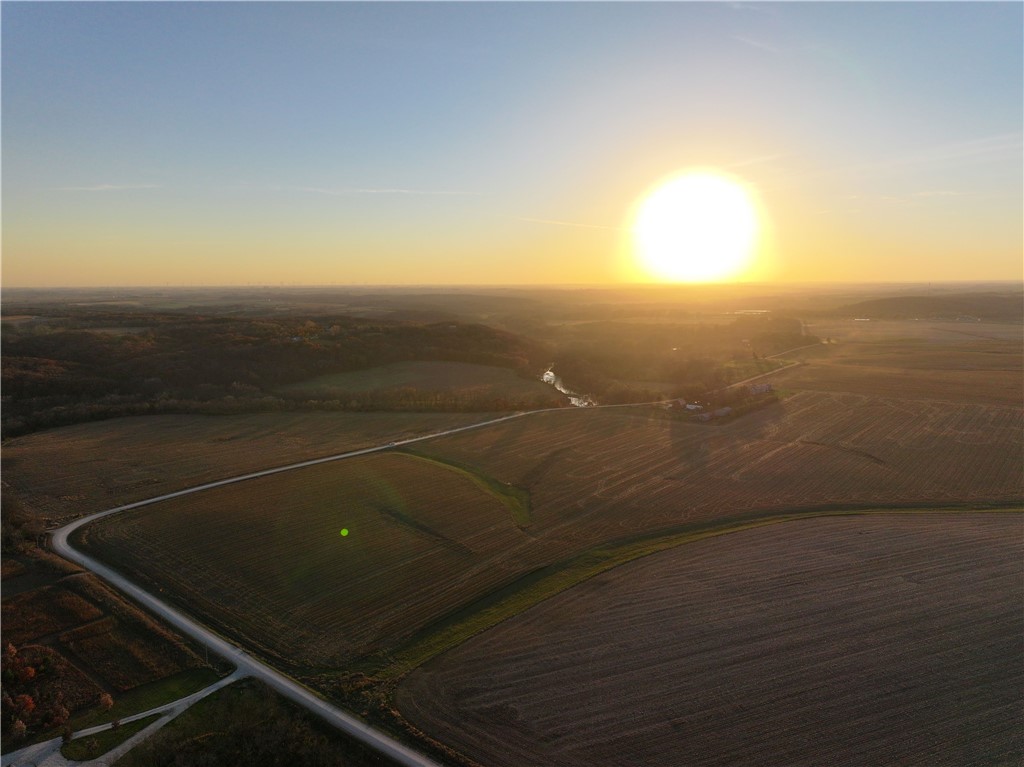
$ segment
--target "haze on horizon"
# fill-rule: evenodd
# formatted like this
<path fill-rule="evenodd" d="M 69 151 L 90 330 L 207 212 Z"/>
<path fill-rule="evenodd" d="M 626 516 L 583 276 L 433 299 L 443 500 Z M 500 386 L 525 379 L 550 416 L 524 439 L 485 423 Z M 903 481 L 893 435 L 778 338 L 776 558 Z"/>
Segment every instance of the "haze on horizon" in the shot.
<path fill-rule="evenodd" d="M 759 226 L 751 266 L 726 279 L 757 282 L 883 282 L 1024 280 L 1022 161 L 1024 7 L 1019 3 L 382 3 L 6 3 L 2 4 L 3 128 L 3 282 L 5 287 L 292 284 L 608 284 L 652 281 L 637 260 L 630 231 L 639 203 L 658 183 L 686 169 L 710 169 L 745 186 L 759 213 Z"/>

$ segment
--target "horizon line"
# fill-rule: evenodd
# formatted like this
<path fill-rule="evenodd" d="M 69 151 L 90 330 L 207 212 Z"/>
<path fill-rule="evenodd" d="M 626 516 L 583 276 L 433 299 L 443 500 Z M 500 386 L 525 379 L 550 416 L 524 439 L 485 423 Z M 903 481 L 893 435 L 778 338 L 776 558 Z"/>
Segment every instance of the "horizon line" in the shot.
<path fill-rule="evenodd" d="M 695 282 L 619 282 L 597 283 L 305 283 L 283 284 L 261 283 L 144 284 L 32 285 L 0 286 L 0 291 L 30 291 L 49 290 L 60 291 L 83 290 L 170 290 L 193 289 L 260 289 L 264 290 L 317 289 L 398 289 L 419 288 L 464 290 L 505 288 L 528 289 L 685 288 L 814 286 L 883 285 L 898 286 L 1015 284 L 1024 292 L 1024 282 L 1016 278 L 974 279 L 882 280 L 798 280 Z"/>

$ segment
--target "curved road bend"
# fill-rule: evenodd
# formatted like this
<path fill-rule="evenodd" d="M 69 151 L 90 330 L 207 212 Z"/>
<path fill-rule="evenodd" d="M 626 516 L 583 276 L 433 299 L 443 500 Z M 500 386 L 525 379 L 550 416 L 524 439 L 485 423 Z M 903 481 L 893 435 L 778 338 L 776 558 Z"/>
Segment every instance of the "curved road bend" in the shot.
<path fill-rule="evenodd" d="M 318 715 L 336 727 L 393 759 L 399 764 L 414 767 L 437 767 L 435 762 L 403 745 L 325 701 L 293 680 L 251 656 L 171 606 L 162 601 L 101 562 L 73 548 L 69 542 L 69 536 L 80 527 L 107 516 L 205 490 L 284 472 L 387 450 L 392 448 L 493 425 L 540 412 L 558 411 L 564 408 L 550 408 L 540 410 L 519 412 L 478 423 L 377 446 L 299 462 L 207 483 L 120 506 L 83 517 L 51 532 L 51 545 L 56 552 L 97 575 L 180 630 L 234 663 L 244 673 L 259 678 L 288 698 Z M 658 404 L 658 402 L 603 406 L 595 406 L 611 408 Z"/>
<path fill-rule="evenodd" d="M 313 712 L 337 728 L 384 754 L 399 764 L 411 767 L 437 767 L 437 763 L 414 751 L 323 700 L 301 685 L 246 653 L 240 648 L 228 642 L 177 610 L 152 595 L 102 563 L 72 548 L 68 542 L 68 535 L 83 524 L 120 509 L 116 509 L 78 520 L 53 533 L 52 542 L 55 551 L 91 571 L 184 633 L 204 644 L 215 652 L 234 663 L 242 674 L 259 678 L 286 697 Z"/>
<path fill-rule="evenodd" d="M 483 422 L 388 444 L 291 464 L 208 483 L 88 515 L 54 531 L 51 535 L 51 545 L 57 553 L 89 570 L 184 633 L 192 637 L 235 664 L 242 673 L 260 679 L 289 699 L 311 711 L 337 728 L 389 757 L 399 764 L 411 767 L 438 767 L 437 763 L 405 746 L 327 702 L 293 680 L 251 656 L 102 563 L 72 547 L 68 537 L 80 527 L 106 516 L 213 488 L 283 472 L 386 450 L 390 448 L 491 425 L 529 414 L 521 412 Z"/>

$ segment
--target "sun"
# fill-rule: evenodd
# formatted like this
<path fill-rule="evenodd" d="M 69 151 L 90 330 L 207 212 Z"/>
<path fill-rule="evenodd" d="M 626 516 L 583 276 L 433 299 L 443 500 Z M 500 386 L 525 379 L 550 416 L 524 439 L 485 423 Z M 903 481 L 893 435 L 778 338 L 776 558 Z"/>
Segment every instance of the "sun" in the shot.
<path fill-rule="evenodd" d="M 632 226 L 634 251 L 643 269 L 655 279 L 668 282 L 712 282 L 730 280 L 742 273 L 751 260 L 759 229 L 757 208 L 743 183 L 723 173 L 703 170 L 685 172 L 660 183 L 639 203 Z"/>

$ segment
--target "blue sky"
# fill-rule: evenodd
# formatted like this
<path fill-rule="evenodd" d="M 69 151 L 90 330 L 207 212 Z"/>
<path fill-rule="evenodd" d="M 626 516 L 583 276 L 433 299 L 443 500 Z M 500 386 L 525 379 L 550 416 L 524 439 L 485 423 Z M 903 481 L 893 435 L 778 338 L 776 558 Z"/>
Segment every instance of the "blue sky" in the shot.
<path fill-rule="evenodd" d="M 767 221 L 759 279 L 826 280 L 1021 279 L 1023 9 L 1020 3 L 4 3 L 3 7 L 3 284 L 490 283 L 606 282 L 633 278 L 624 232 L 635 200 L 660 179 L 689 166 L 714 167 L 740 177 L 756 191 Z"/>

